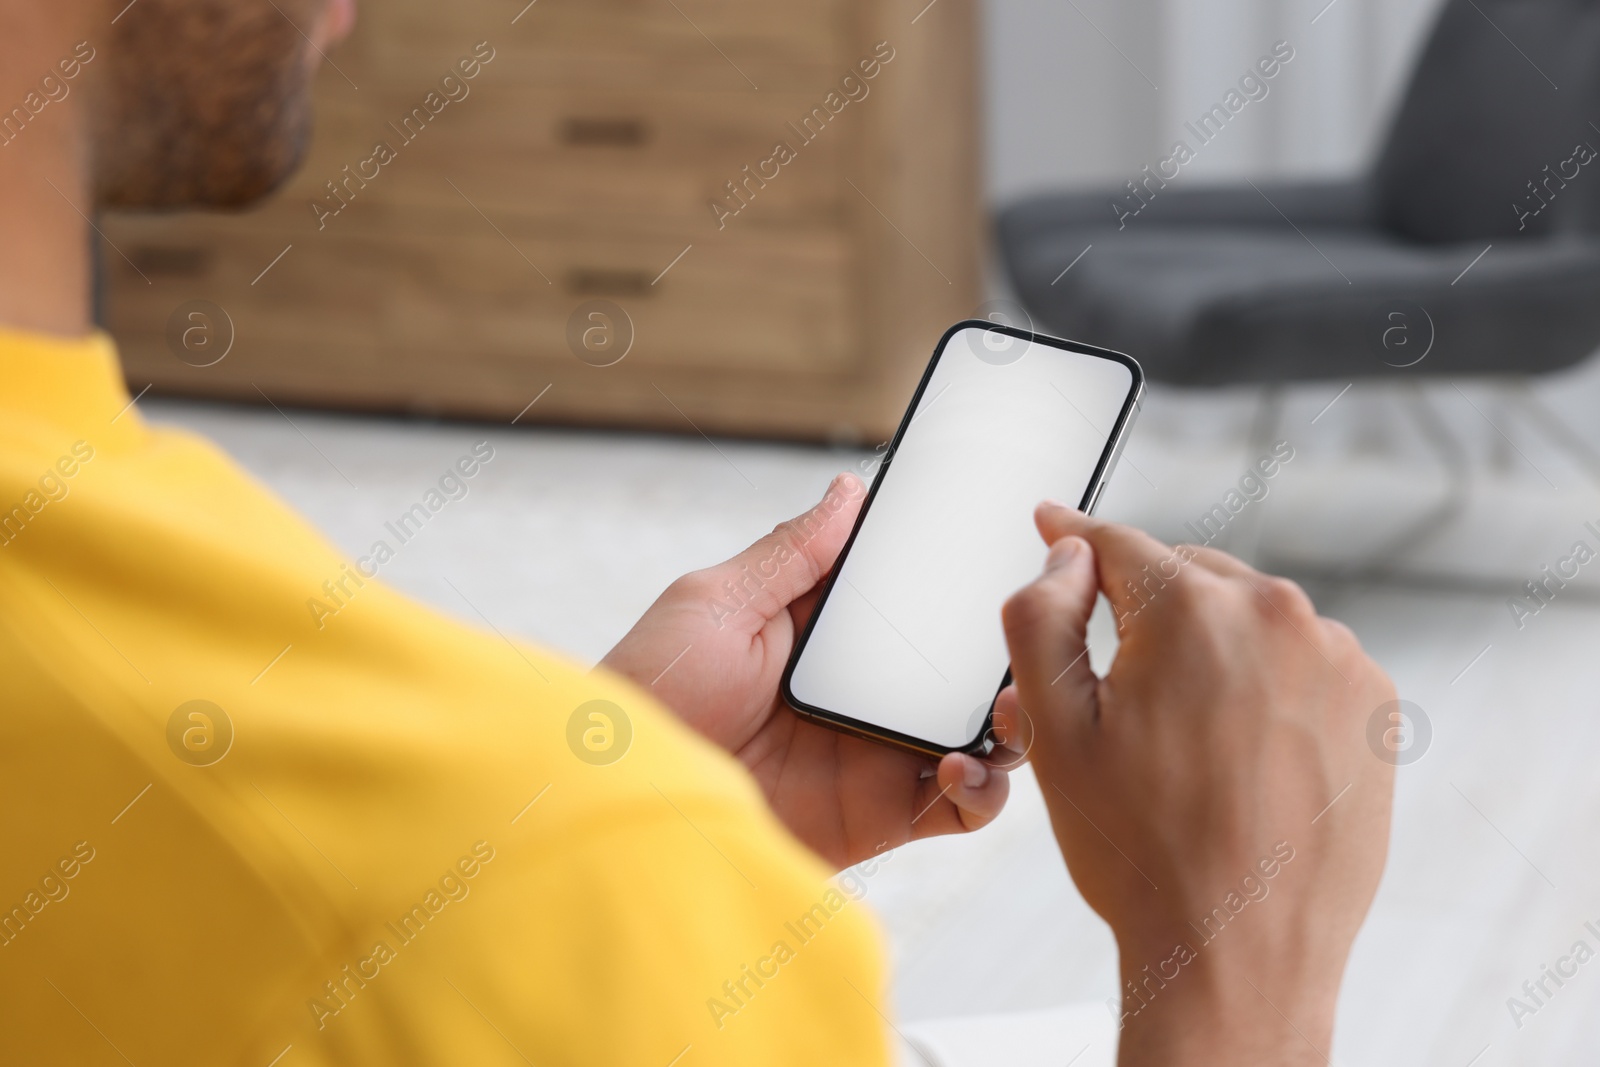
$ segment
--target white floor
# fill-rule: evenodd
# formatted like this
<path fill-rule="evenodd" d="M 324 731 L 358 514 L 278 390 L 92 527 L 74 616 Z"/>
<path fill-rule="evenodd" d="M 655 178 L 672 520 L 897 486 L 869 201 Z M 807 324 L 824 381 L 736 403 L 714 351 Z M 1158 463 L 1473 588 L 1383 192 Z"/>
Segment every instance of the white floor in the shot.
<path fill-rule="evenodd" d="M 1468 514 L 1405 559 L 1409 580 L 1308 584 L 1324 612 L 1348 621 L 1433 723 L 1432 749 L 1401 774 L 1390 870 L 1350 966 L 1333 1061 L 1352 1065 L 1591 1064 L 1600 1041 L 1600 962 L 1585 967 L 1518 1029 L 1506 1001 L 1581 938 L 1600 945 L 1582 926 L 1600 915 L 1600 563 L 1519 631 L 1505 600 L 1582 538 L 1599 549 L 1600 492 L 1489 389 L 1430 386 L 1437 408 L 1474 450 L 1477 480 Z M 588 662 L 598 658 L 673 576 L 731 553 L 815 501 L 835 471 L 861 462 L 866 454 L 772 444 L 465 424 L 413 422 L 145 400 L 148 416 L 207 433 L 353 554 L 362 551 L 476 440 L 491 440 L 497 453 L 464 500 L 451 506 L 385 570 L 389 580 L 445 611 L 561 648 Z M 898 1013 L 907 1020 L 1034 1009 L 1114 995 L 1112 940 L 1075 892 L 1053 847 L 1038 788 L 1024 774 L 1006 814 L 983 834 L 906 848 L 875 877 L 870 894 L 893 939 Z M 1263 555 L 1325 572 L 1360 559 L 1437 498 L 1443 482 L 1397 394 L 1356 387 L 1319 415 L 1342 383 L 1293 391 L 1279 432 L 1297 454 L 1255 512 Z M 1244 442 L 1255 400 L 1246 394 L 1177 394 L 1156 392 L 1101 511 L 1179 539 L 1183 523 L 1216 503 L 1253 460 Z M 1599 445 L 1600 367 L 1540 387 L 1542 394 Z"/>

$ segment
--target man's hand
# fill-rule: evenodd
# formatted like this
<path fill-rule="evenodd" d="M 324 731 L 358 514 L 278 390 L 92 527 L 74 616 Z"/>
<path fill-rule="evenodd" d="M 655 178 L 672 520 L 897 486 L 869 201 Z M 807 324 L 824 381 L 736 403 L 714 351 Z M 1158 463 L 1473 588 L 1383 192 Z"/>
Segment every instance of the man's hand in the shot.
<path fill-rule="evenodd" d="M 1319 617 L 1301 589 L 1212 549 L 1167 546 L 1135 530 L 1092 519 L 1062 505 L 1046 504 L 1036 512 L 1037 527 L 1051 548 L 1043 575 L 1008 601 L 1003 616 L 1017 684 L 1001 695 L 1007 709 L 1024 708 L 1035 732 L 1031 755 L 1068 868 L 1087 901 L 1112 927 L 1121 955 L 1123 1014 L 1121 1064 L 1324 1064 L 1328 1050 L 1335 1002 L 1349 948 L 1376 891 L 1386 855 L 1394 769 L 1365 743 L 1368 718 L 1395 695 L 1393 686 L 1342 624 Z M 1102 590 L 1119 618 L 1120 644 L 1108 676 L 1098 679 L 1083 654 L 1089 613 Z"/>
<path fill-rule="evenodd" d="M 797 636 L 814 609 L 821 581 L 834 563 L 859 511 L 865 488 L 853 475 L 842 474 L 831 484 L 821 503 L 800 517 L 784 523 L 731 561 L 677 579 L 601 663 L 647 688 L 699 733 L 734 755 L 751 771 L 778 816 L 798 838 L 830 863 L 843 868 L 915 838 L 975 830 L 991 821 L 1004 806 L 1009 786 L 1004 769 L 958 752 L 935 761 L 829 730 L 797 716 L 782 700 L 777 687 Z M 1003 717 L 996 733 L 1009 737 Z"/>

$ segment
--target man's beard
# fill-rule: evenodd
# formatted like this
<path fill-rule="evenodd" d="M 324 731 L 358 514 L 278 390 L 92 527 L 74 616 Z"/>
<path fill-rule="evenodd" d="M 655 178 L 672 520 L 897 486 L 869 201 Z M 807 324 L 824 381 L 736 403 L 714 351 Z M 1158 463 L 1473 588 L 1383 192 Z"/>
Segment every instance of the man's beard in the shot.
<path fill-rule="evenodd" d="M 316 0 L 284 3 L 284 14 L 268 3 L 233 0 L 143 0 L 115 26 L 96 116 L 95 167 L 97 200 L 102 206 L 124 208 L 242 207 L 274 191 L 298 166 L 307 148 L 311 126 L 311 47 L 285 14 L 303 28 L 310 25 Z"/>

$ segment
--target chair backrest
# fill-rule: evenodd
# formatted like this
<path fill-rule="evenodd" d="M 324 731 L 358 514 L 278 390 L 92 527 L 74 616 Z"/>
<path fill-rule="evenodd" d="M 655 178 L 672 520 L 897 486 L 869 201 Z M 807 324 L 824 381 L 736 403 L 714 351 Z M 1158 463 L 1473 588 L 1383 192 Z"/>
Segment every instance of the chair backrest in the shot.
<path fill-rule="evenodd" d="M 1448 0 L 1422 53 L 1374 171 L 1374 194 L 1380 225 L 1399 236 L 1426 243 L 1542 236 L 1574 231 L 1600 232 L 1600 0 Z"/>

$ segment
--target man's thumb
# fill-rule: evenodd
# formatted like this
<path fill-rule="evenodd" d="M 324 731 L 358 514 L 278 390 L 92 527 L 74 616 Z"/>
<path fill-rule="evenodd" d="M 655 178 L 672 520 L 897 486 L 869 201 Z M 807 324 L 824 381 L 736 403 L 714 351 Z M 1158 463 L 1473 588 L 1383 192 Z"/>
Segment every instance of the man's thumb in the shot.
<path fill-rule="evenodd" d="M 851 530 L 865 495 L 864 484 L 852 474 L 842 473 L 833 480 L 821 501 L 793 520 L 786 521 L 732 559 L 711 569 L 714 577 L 731 582 L 762 619 L 769 619 L 815 586 L 834 564 Z"/>

